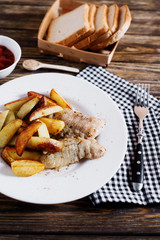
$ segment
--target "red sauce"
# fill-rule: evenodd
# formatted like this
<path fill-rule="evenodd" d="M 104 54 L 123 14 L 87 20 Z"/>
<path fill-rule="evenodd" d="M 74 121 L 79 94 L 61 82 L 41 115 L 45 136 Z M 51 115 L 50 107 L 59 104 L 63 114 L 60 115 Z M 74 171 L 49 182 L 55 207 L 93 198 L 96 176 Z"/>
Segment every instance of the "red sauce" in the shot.
<path fill-rule="evenodd" d="M 2 70 L 8 67 L 14 63 L 15 59 L 14 55 L 7 47 L 0 45 L 0 70 Z"/>

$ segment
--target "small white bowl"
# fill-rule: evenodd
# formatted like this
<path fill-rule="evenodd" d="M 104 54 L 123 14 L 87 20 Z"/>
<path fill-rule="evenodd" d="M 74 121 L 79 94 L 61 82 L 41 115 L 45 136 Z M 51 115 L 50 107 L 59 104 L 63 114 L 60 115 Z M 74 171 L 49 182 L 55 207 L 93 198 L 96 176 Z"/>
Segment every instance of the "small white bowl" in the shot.
<path fill-rule="evenodd" d="M 18 43 L 14 40 L 8 37 L 1 35 L 0 36 L 0 45 L 2 45 L 8 48 L 13 53 L 15 58 L 14 63 L 10 66 L 2 70 L 0 70 L 0 79 L 5 77 L 9 75 L 15 68 L 17 64 L 21 57 L 21 49 Z"/>

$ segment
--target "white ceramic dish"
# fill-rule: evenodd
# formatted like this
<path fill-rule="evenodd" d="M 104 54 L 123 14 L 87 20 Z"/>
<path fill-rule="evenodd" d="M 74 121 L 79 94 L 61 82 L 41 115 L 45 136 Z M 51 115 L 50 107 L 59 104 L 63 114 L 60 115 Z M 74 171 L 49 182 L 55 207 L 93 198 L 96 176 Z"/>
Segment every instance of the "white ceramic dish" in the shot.
<path fill-rule="evenodd" d="M 17 64 L 21 57 L 21 49 L 18 43 L 14 40 L 8 37 L 1 35 L 0 36 L 0 45 L 2 45 L 6 47 L 14 54 L 15 58 L 15 59 L 14 63 L 10 66 L 2 70 L 0 70 L 0 79 L 5 77 L 9 75 L 15 68 Z"/>
<path fill-rule="evenodd" d="M 92 84 L 84 80 L 67 74 L 47 73 L 29 75 L 15 79 L 0 86 L 0 94 L 1 110 L 4 109 L 3 104 L 10 101 L 26 96 L 27 92 L 32 90 L 48 95 L 51 89 L 54 88 L 72 105 L 74 109 L 86 114 L 99 117 L 105 120 L 106 124 L 102 132 L 98 138 L 99 143 L 106 147 L 107 151 L 103 157 L 99 159 L 82 161 L 82 162 L 61 168 L 59 172 L 52 170 L 46 170 L 36 175 L 26 178 L 18 177 L 13 174 L 9 166 L 0 158 L 0 192 L 10 197 L 27 202 L 41 204 L 54 204 L 67 202 L 79 199 L 88 195 L 100 188 L 103 185 L 110 180 L 119 168 L 124 158 L 127 145 L 127 128 L 123 116 L 115 103 L 110 98 L 107 94 Z"/>

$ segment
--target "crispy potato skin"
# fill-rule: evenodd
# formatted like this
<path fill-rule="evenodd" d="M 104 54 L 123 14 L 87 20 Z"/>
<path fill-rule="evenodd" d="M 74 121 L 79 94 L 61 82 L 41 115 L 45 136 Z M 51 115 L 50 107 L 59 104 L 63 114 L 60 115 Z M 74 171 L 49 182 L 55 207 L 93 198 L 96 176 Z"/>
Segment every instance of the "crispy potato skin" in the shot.
<path fill-rule="evenodd" d="M 58 141 L 54 139 L 43 137 L 39 137 L 33 136 L 28 142 L 27 147 L 31 149 L 40 150 L 50 152 L 56 152 L 61 150 L 63 146 L 63 145 L 62 141 Z"/>
<path fill-rule="evenodd" d="M 9 155 L 8 150 L 9 147 L 6 147 L 2 150 L 1 155 L 1 156 L 6 163 L 11 166 L 11 163 L 15 160 Z"/>
<path fill-rule="evenodd" d="M 33 91 L 29 91 L 28 94 L 28 96 L 32 96 L 36 95 L 39 99 L 43 97 L 44 95 L 41 94 Z M 49 98 L 45 96 L 47 103 L 47 105 L 51 105 L 55 106 L 58 104 L 56 102 Z"/>
<path fill-rule="evenodd" d="M 16 142 L 16 151 L 19 156 L 21 156 L 23 152 L 26 147 L 29 140 L 32 136 L 38 129 L 38 128 L 43 124 L 39 121 L 36 122 L 36 121 L 32 123 L 18 135 Z"/>

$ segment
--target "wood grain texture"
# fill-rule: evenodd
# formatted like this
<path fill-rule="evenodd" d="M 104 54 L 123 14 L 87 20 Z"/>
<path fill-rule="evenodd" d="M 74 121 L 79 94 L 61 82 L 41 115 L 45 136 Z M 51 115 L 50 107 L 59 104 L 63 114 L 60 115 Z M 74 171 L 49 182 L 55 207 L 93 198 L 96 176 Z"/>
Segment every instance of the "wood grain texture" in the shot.
<path fill-rule="evenodd" d="M 146 236 L 142 236 L 137 238 L 134 236 L 116 236 L 112 235 L 108 236 L 101 235 L 95 236 L 97 235 L 78 235 L 80 236 L 74 235 L 54 235 L 56 234 L 50 235 L 33 235 L 35 236 L 29 234 L 25 235 L 18 234 L 12 235 L 14 234 L 8 234 L 10 235 L 5 235 L 1 236 L 0 234 L 0 240 L 10 240 L 10 239 L 14 240 L 21 239 L 26 240 L 31 239 L 34 237 L 34 240 L 43 240 L 47 238 L 47 240 L 58 240 L 56 239 L 63 240 L 75 240 L 79 239 L 84 240 L 133 240 L 137 239 L 142 240 L 149 240 L 147 239 L 154 240 L 159 240 L 159 237 L 157 236 L 150 236 L 149 238 Z"/>
<path fill-rule="evenodd" d="M 0 201 L 1 210 L 0 211 L 0 234 L 9 232 L 11 234 L 25 234 L 29 233 L 36 234 L 40 233 L 73 234 L 88 234 L 94 235 L 101 234 L 112 235 L 113 233 L 117 235 L 143 235 L 150 236 L 160 234 L 159 221 L 160 223 L 160 206 L 156 205 L 152 205 L 147 207 L 142 207 L 126 204 L 105 204 L 97 207 L 93 207 L 87 197 L 78 201 L 65 204 L 49 205 L 34 205 L 17 201 L 1 196 Z"/>
<path fill-rule="evenodd" d="M 97 235 L 78 235 L 80 236 L 74 235 L 54 235 L 56 234 L 50 235 L 33 235 L 35 236 L 29 234 L 25 235 L 18 234 L 12 235 L 14 234 L 8 234 L 10 235 L 5 235 L 1 236 L 0 234 L 0 240 L 18 240 L 16 239 L 22 240 L 20 239 L 26 240 L 31 239 L 34 237 L 34 240 L 43 240 L 47 238 L 47 240 L 58 240 L 56 239 L 63 240 L 75 240 L 79 239 L 84 240 L 136 240 L 134 239 L 143 240 L 149 240 L 147 239 L 154 240 L 159 240 L 159 237 L 157 236 L 151 236 L 148 238 L 147 236 L 143 236 L 135 238 L 137 237 L 135 236 L 116 236 L 112 235 L 108 236 L 101 235 L 95 236 Z"/>
<path fill-rule="evenodd" d="M 127 239 L 133 239 L 136 237 L 139 239 L 159 239 L 160 233 L 160 207 L 158 204 L 145 207 L 129 204 L 106 204 L 96 207 L 92 206 L 88 198 L 65 204 L 44 206 L 40 205 L 34 205 L 17 201 L 0 194 L 0 239 L 46 239 L 46 234 L 48 239 L 78 239 Z M 107 69 L 108 70 L 130 82 L 137 84 L 139 81 L 151 84 L 151 93 L 158 98 L 160 98 L 160 19 L 160 0 L 142 0 L 138 1 L 128 0 L 117 0 L 116 2 L 119 6 L 127 4 L 131 10 L 132 16 L 132 23 L 127 33 L 120 42 L 111 63 Z M 30 73 L 22 68 L 22 63 L 24 59 L 33 58 L 48 63 L 56 63 L 68 66 L 78 67 L 81 70 L 87 66 L 86 64 L 69 62 L 55 56 L 44 55 L 40 53 L 37 47 L 37 35 L 39 26 L 46 12 L 53 2 L 50 0 L 0 0 L 0 34 L 14 38 L 22 46 L 22 57 L 16 68 L 10 76 L 0 80 L 0 85 L 10 80 Z M 94 0 L 89 2 L 95 2 L 96 4 L 105 3 L 108 5 L 115 3 L 115 1 Z M 36 73 L 47 72 L 52 72 L 52 70 L 41 69 Z"/>

